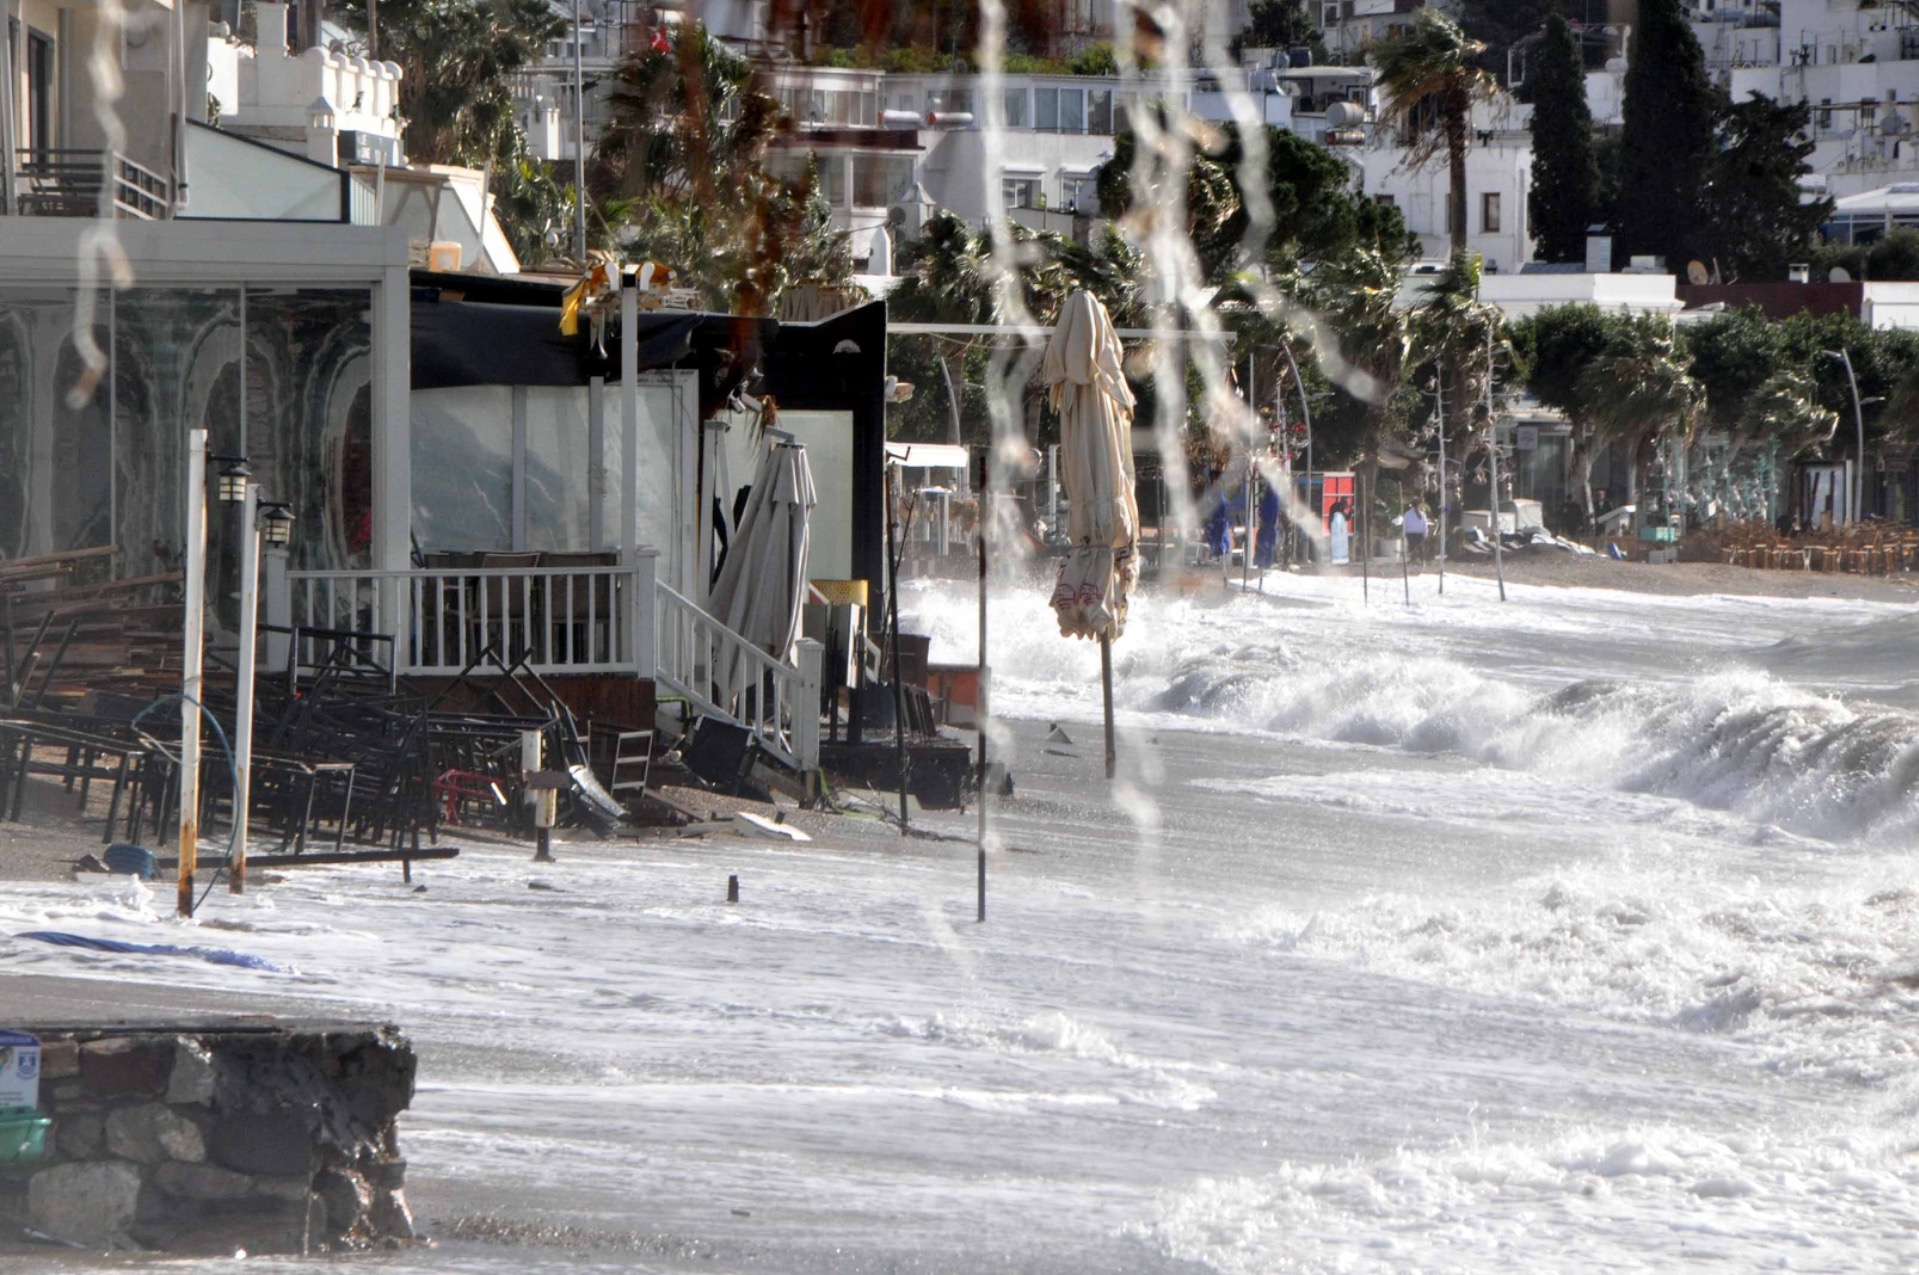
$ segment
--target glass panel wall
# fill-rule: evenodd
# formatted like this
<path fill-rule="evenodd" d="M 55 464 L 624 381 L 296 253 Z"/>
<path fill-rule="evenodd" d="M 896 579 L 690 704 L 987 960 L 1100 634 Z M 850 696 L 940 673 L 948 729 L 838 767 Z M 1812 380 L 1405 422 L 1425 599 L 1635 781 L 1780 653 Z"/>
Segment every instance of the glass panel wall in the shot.
<path fill-rule="evenodd" d="M 23 556 L 118 544 L 118 558 L 91 569 L 128 578 L 174 571 L 183 567 L 186 434 L 205 427 L 212 453 L 248 457 L 266 498 L 290 502 L 296 518 L 291 560 L 295 567 L 332 568 L 367 565 L 371 539 L 371 372 L 370 289 L 305 291 L 152 286 L 99 294 L 91 306 L 77 306 L 75 289 L 10 287 L 0 291 L 0 556 Z M 237 613 L 239 514 L 212 503 L 208 523 L 208 590 L 217 622 L 230 622 Z M 87 327 L 94 350 L 90 358 L 78 325 Z"/>
<path fill-rule="evenodd" d="M 411 396 L 411 446 L 414 498 L 414 539 L 421 552 L 512 550 L 513 546 L 513 389 L 506 386 L 474 386 L 414 391 Z"/>
<path fill-rule="evenodd" d="M 111 390 L 103 372 L 90 373 L 76 337 L 76 294 L 74 289 L 12 289 L 0 298 L 0 556 L 14 557 L 113 544 Z M 92 334 L 98 359 L 108 358 L 111 335 L 104 301 L 93 306 Z"/>
<path fill-rule="evenodd" d="M 573 552 L 595 549 L 591 524 L 591 454 L 587 388 L 581 387 L 525 387 L 526 454 L 526 546 L 543 550 Z"/>

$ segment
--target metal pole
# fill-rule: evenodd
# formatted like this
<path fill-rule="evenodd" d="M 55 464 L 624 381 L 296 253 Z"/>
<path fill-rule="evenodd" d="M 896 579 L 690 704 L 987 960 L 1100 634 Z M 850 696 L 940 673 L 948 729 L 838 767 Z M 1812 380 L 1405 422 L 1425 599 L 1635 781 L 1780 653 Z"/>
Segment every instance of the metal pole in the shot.
<path fill-rule="evenodd" d="M 978 922 L 986 921 L 988 803 L 988 782 L 987 778 L 989 665 L 988 660 L 988 546 L 991 522 L 990 497 L 991 449 L 982 456 L 979 488 L 978 551 L 978 655 L 976 675 L 976 726 L 978 735 L 976 785 L 978 805 L 977 860 Z"/>
<path fill-rule="evenodd" d="M 1493 412 L 1493 326 L 1489 318 L 1487 332 L 1487 369 L 1486 400 L 1488 435 L 1487 443 L 1490 463 L 1493 545 L 1499 596 L 1502 602 L 1507 599 L 1503 572 L 1502 521 L 1496 421 Z"/>
<path fill-rule="evenodd" d="M 1856 448 L 1850 512 L 1852 520 L 1859 520 L 1863 514 L 1863 476 L 1865 455 L 1862 404 L 1849 351 L 1839 350 L 1837 354 L 1847 373 L 1854 410 L 1856 435 Z"/>
<path fill-rule="evenodd" d="M 250 769 L 254 720 L 255 671 L 258 625 L 258 593 L 261 534 L 258 524 L 258 485 L 249 480 L 242 509 L 241 582 L 238 665 L 236 690 L 235 777 L 232 803 L 233 825 L 233 849 L 229 875 L 230 892 L 237 895 L 245 893 L 250 809 Z"/>
<path fill-rule="evenodd" d="M 1438 593 L 1443 596 L 1444 590 L 1447 537 L 1446 503 L 1448 494 L 1446 464 L 1446 423 L 1442 374 L 1436 382 L 1436 412 L 1438 420 L 1439 475 L 1437 569 Z"/>
<path fill-rule="evenodd" d="M 889 459 L 885 472 L 884 492 L 887 505 L 886 527 L 888 564 L 887 599 L 891 623 L 892 681 L 895 716 L 896 757 L 899 768 L 899 813 L 902 836 L 908 835 L 908 769 L 898 605 L 900 555 L 897 547 L 896 514 L 894 483 L 896 468 Z"/>
<path fill-rule="evenodd" d="M 197 866 L 199 791 L 200 717 L 202 700 L 206 534 L 206 489 L 207 430 L 196 429 L 189 431 L 187 509 L 185 546 L 184 625 L 179 786 L 177 912 L 191 918 L 194 907 L 194 876 Z"/>
<path fill-rule="evenodd" d="M 1243 502 L 1244 542 L 1242 554 L 1242 592 L 1249 588 L 1251 566 L 1256 535 L 1256 515 L 1253 499 L 1255 462 L 1254 453 L 1255 433 L 1249 428 L 1246 450 L 1246 472 Z M 1251 419 L 1256 422 L 1254 382 L 1255 370 L 1254 354 L 1248 351 L 1248 376 L 1246 400 Z M 1109 779 L 1111 774 L 1110 684 L 1107 693 Z M 1110 652 L 1105 657 L 1110 664 Z"/>
<path fill-rule="evenodd" d="M 1313 467 L 1312 457 L 1313 435 L 1308 394 L 1289 344 L 1282 342 L 1279 348 L 1285 358 L 1298 390 L 1301 403 L 1302 421 L 1306 434 L 1305 449 L 1306 502 L 1310 507 L 1312 491 L 1311 486 Z"/>
<path fill-rule="evenodd" d="M 4 97 L 0 99 L 0 151 L 4 152 L 4 173 L 0 180 L 0 215 L 14 215 L 17 178 L 18 145 L 15 115 L 15 93 L 16 83 L 13 71 L 14 54 L 12 37 L 9 31 L 0 31 L 0 83 L 5 89 Z"/>
<path fill-rule="evenodd" d="M 575 239 L 576 257 L 582 264 L 586 260 L 587 250 L 584 168 L 584 91 L 581 43 L 581 17 L 579 0 L 572 0 L 573 65 L 576 95 L 575 178 Z"/>
<path fill-rule="evenodd" d="M 1371 506 L 1366 469 L 1362 469 L 1355 484 L 1358 506 L 1353 517 L 1349 519 L 1349 542 L 1355 539 L 1359 541 L 1362 570 L 1362 603 L 1369 605 L 1370 595 L 1370 510 Z"/>
<path fill-rule="evenodd" d="M 1116 772 L 1116 753 L 1112 675 L 1111 638 L 1103 634 L 1099 640 L 1101 659 L 1101 675 L 1102 679 L 1105 753 L 1105 775 L 1108 780 L 1114 779 Z"/>

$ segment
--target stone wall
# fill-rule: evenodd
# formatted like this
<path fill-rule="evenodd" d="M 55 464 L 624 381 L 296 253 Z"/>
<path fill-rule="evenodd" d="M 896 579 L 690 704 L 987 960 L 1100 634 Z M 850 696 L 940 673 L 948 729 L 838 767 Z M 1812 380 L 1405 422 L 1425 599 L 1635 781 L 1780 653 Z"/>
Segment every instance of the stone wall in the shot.
<path fill-rule="evenodd" d="M 404 1242 L 414 1238 L 394 1120 L 412 1099 L 416 1063 L 410 1046 L 393 1026 L 248 1021 L 171 1027 L 23 1026 L 42 1040 L 40 1110 L 54 1119 L 45 1157 L 36 1163 L 0 1166 L 0 1213 L 45 1236 L 98 1249 L 144 1249 L 189 1254 L 307 1254 Z"/>

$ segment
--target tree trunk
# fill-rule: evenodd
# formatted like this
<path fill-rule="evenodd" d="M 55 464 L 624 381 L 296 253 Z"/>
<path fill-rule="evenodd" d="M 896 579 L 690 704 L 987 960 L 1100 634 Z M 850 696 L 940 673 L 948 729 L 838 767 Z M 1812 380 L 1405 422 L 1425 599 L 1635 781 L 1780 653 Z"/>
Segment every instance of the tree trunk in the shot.
<path fill-rule="evenodd" d="M 1461 100 L 1449 103 L 1445 125 L 1446 129 L 1449 166 L 1451 225 L 1451 248 L 1454 255 L 1463 254 L 1467 249 L 1467 152 L 1470 102 L 1460 93 Z"/>

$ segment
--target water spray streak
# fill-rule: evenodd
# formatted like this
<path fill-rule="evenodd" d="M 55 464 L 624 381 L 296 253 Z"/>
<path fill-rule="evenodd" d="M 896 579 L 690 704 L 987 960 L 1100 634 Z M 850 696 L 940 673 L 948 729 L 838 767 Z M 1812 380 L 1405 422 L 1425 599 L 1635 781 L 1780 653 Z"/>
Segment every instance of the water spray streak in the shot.
<path fill-rule="evenodd" d="M 68 409 L 79 411 L 90 402 L 110 363 L 94 336 L 103 265 L 110 285 L 119 292 L 131 287 L 135 275 L 119 237 L 114 208 L 116 173 L 103 173 L 97 220 L 81 236 L 78 255 L 78 286 L 75 308 L 74 347 L 83 367 L 65 396 Z M 120 67 L 120 52 L 128 20 L 122 0 L 101 0 L 93 45 L 86 66 L 94 88 L 94 116 L 103 134 L 108 162 L 126 149 L 126 130 L 117 107 L 125 92 Z M 158 10 L 141 24 L 156 25 L 166 16 Z"/>

